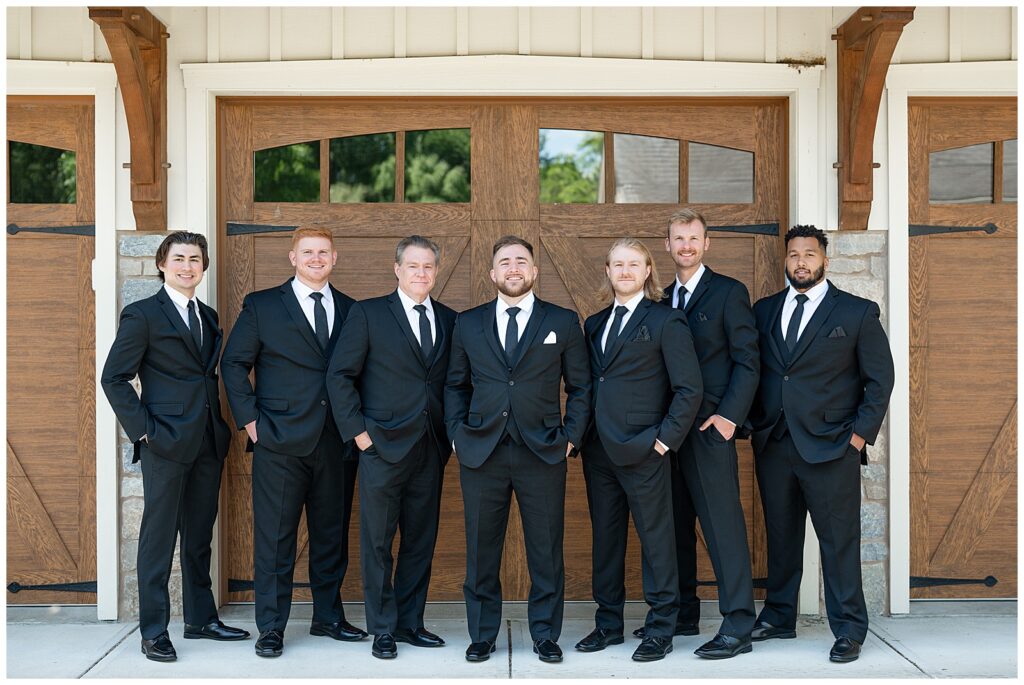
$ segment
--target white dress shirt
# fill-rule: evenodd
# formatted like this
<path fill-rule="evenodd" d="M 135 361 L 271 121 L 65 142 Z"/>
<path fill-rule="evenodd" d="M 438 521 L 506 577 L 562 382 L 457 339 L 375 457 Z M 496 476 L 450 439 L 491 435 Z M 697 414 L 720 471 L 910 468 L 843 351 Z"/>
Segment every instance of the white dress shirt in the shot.
<path fill-rule="evenodd" d="M 536 299 L 532 291 L 527 296 L 516 305 L 521 309 L 516 318 L 518 329 L 518 340 L 521 340 L 532 313 Z M 500 344 L 504 350 L 505 345 L 505 336 L 508 324 L 509 316 L 507 312 L 510 306 L 500 295 L 497 299 L 496 310 L 496 326 Z"/>
<path fill-rule="evenodd" d="M 180 292 L 165 283 L 163 287 L 178 311 L 184 322 L 186 327 L 190 329 L 189 323 L 188 306 L 189 301 L 194 302 L 196 313 L 200 328 L 200 340 L 202 340 L 203 330 L 202 318 L 200 314 L 198 298 L 194 296 L 190 299 Z"/>
<path fill-rule="evenodd" d="M 677 274 L 672 299 L 672 308 L 678 308 L 679 287 L 684 286 L 687 290 L 683 304 L 684 308 L 688 303 L 706 269 L 702 262 L 694 274 L 685 284 L 679 282 Z"/>
<path fill-rule="evenodd" d="M 328 337 L 332 334 L 335 321 L 335 311 L 331 289 L 329 284 L 325 284 L 319 291 L 315 291 L 303 283 L 296 277 L 291 280 L 292 287 L 298 302 L 311 328 L 315 333 L 315 300 L 310 296 L 312 292 L 319 292 L 323 294 L 322 302 L 327 314 Z"/>
<path fill-rule="evenodd" d="M 828 282 L 824 279 L 804 293 L 809 299 L 804 304 L 804 308 L 797 336 L 798 340 L 823 298 L 828 289 Z M 782 334 L 784 339 L 792 316 L 797 306 L 796 297 L 800 293 L 790 284 L 782 310 L 780 322 Z"/>
<path fill-rule="evenodd" d="M 430 324 L 432 340 L 432 343 L 437 340 L 435 317 L 430 296 L 428 296 L 422 303 L 418 303 L 398 288 L 397 291 L 402 305 L 408 318 L 413 334 L 417 341 L 422 345 L 420 338 L 420 313 L 414 308 L 419 304 L 423 304 L 426 309 L 426 315 Z"/>
<path fill-rule="evenodd" d="M 623 316 L 617 335 L 624 329 L 632 314 L 644 297 L 643 289 L 628 301 L 620 305 L 627 307 L 627 311 Z M 610 317 L 605 325 L 601 340 L 601 350 L 606 351 L 607 342 L 615 317 L 615 311 L 620 304 L 617 299 L 613 303 Z"/>

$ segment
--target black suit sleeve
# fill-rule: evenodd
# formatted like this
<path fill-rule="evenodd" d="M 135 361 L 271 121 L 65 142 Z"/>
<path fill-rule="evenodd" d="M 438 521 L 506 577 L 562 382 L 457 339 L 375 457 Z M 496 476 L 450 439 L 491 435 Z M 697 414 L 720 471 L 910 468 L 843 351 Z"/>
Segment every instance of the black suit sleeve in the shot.
<path fill-rule="evenodd" d="M 665 320 L 662 332 L 662 353 L 673 395 L 666 415 L 656 438 L 673 451 L 678 451 L 691 427 L 699 409 L 703 395 L 703 381 L 690 330 L 684 315 L 676 309 Z"/>
<path fill-rule="evenodd" d="M 137 442 L 149 432 L 148 427 L 149 415 L 130 381 L 136 377 L 148 347 L 148 324 L 145 316 L 140 308 L 130 305 L 121 312 L 118 331 L 103 368 L 101 379 L 101 384 L 111 406 L 130 440 Z"/>
<path fill-rule="evenodd" d="M 255 393 L 249 378 L 249 373 L 253 367 L 260 351 L 261 346 L 256 308 L 250 296 L 246 296 L 242 309 L 227 340 L 221 362 L 221 371 L 230 407 L 238 428 L 242 429 L 249 423 L 256 420 L 258 413 Z"/>
<path fill-rule="evenodd" d="M 447 429 L 449 443 L 453 442 L 457 429 L 465 420 L 468 414 L 473 391 L 471 371 L 469 361 L 462 340 L 463 317 L 459 315 L 456 320 L 452 335 L 450 358 L 445 387 L 444 398 L 445 421 Z"/>
<path fill-rule="evenodd" d="M 357 304 L 349 308 L 344 325 L 344 333 L 340 337 L 334 349 L 327 373 L 327 388 L 335 421 L 340 434 L 345 441 L 351 440 L 366 430 L 364 419 L 361 413 L 361 400 L 357 386 L 357 382 L 366 360 L 369 348 L 368 325 L 366 315 L 362 307 Z M 395 388 L 394 392 L 400 392 L 400 388 Z"/>
<path fill-rule="evenodd" d="M 591 408 L 591 378 L 589 357 L 584 336 L 577 316 L 573 313 L 568 335 L 567 344 L 562 353 L 562 371 L 565 390 L 567 397 L 564 424 L 568 440 L 576 448 L 581 446 L 589 420 Z"/>
<path fill-rule="evenodd" d="M 860 376 L 864 384 L 864 393 L 854 424 L 854 432 L 865 439 L 870 445 L 874 443 L 885 415 L 894 384 L 894 365 L 888 340 L 880 322 L 880 311 L 878 305 L 872 302 L 866 308 L 861 322 L 856 349 L 859 364 Z"/>
<path fill-rule="evenodd" d="M 736 283 L 730 290 L 727 297 L 724 312 L 724 324 L 729 347 L 729 352 L 733 365 L 728 387 L 717 407 L 716 413 L 739 426 L 745 423 L 759 383 L 760 362 L 758 344 L 758 333 L 746 288 L 741 284 Z"/>

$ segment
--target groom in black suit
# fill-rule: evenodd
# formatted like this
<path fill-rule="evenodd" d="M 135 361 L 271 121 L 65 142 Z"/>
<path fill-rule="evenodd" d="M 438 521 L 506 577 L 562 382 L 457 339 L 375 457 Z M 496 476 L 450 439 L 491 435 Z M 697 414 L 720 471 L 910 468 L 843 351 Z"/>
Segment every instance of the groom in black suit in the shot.
<path fill-rule="evenodd" d="M 212 532 L 217 513 L 221 477 L 230 439 L 228 427 L 221 415 L 216 369 L 222 336 L 216 312 L 194 295 L 209 263 L 206 237 L 199 234 L 181 231 L 168 235 L 157 249 L 156 262 L 163 286 L 155 295 L 126 306 L 121 314 L 120 325 L 102 372 L 101 384 L 114 411 L 135 448 L 134 462 L 142 461 L 144 509 L 139 535 L 138 556 L 139 619 L 143 653 L 153 661 L 175 661 L 176 653 L 167 632 L 170 610 L 168 583 L 176 539 L 180 533 L 184 637 L 236 641 L 250 637 L 248 632 L 220 623 L 211 587 L 210 567 Z M 141 385 L 141 399 L 130 383 L 138 375 Z"/>
<path fill-rule="evenodd" d="M 402 239 L 397 245 L 394 269 L 399 285 L 393 293 L 354 304 L 345 322 L 345 333 L 335 347 L 328 373 L 328 390 L 335 419 L 343 439 L 354 440 L 359 450 L 360 546 L 367 628 L 375 636 L 371 652 L 377 658 L 395 658 L 398 641 L 421 647 L 442 647 L 445 641 L 424 628 L 423 617 L 438 529 L 443 473 L 451 451 L 444 424 L 443 393 L 456 312 L 429 297 L 437 276 L 439 247 L 429 239 L 416 235 Z M 399 528 L 402 534 L 392 583 L 392 543 Z"/>
<path fill-rule="evenodd" d="M 670 464 L 671 452 L 679 449 L 690 428 L 702 397 L 701 373 L 684 313 L 655 304 L 663 298 L 650 250 L 637 238 L 623 238 L 613 243 L 606 260 L 607 294 L 613 294 L 613 304 L 588 318 L 584 329 L 589 346 L 593 389 L 592 420 L 582 452 L 592 530 L 593 550 L 592 592 L 598 605 L 595 629 L 575 646 L 578 651 L 593 652 L 623 642 L 623 610 L 625 599 L 625 560 L 628 525 L 631 513 L 641 543 L 645 598 L 650 606 L 643 641 L 631 657 L 634 661 L 656 661 L 671 652 L 678 602 Z"/>
<path fill-rule="evenodd" d="M 860 465 L 866 463 L 866 444 L 874 443 L 886 411 L 894 383 L 893 361 L 877 303 L 841 291 L 825 279 L 827 236 L 814 226 L 795 226 L 785 235 L 787 288 L 756 303 L 754 309 L 760 342 L 761 379 L 751 413 L 756 469 L 766 522 L 768 550 L 767 597 L 752 633 L 753 640 L 795 637 L 798 592 L 801 578 L 806 516 L 809 512 L 820 545 L 827 615 L 836 640 L 829 656 L 836 663 L 856 660 L 867 633 L 868 616 L 862 589 L 860 557 Z"/>
<path fill-rule="evenodd" d="M 545 662 L 561 662 L 562 653 L 557 643 L 562 623 L 564 590 L 563 536 L 566 459 L 581 442 L 588 422 L 591 384 L 586 346 L 576 313 L 537 299 L 531 290 L 538 273 L 531 244 L 517 236 L 507 236 L 494 243 L 491 276 L 499 292 L 497 299 L 459 314 L 453 334 L 451 356 L 445 392 L 445 417 L 449 437 L 459 460 L 467 540 L 467 572 L 464 587 L 471 644 L 465 653 L 468 661 L 484 661 L 492 654 L 501 623 L 500 565 L 511 498 L 514 492 L 521 514 L 531 584 L 528 614 L 534 652 Z M 564 420 L 560 409 L 560 386 L 563 379 L 567 396 Z"/>
<path fill-rule="evenodd" d="M 283 652 L 283 636 L 290 613 L 299 521 L 305 508 L 309 553 L 309 581 L 314 604 L 310 634 L 345 641 L 358 641 L 368 634 L 346 622 L 339 591 L 347 568 L 347 538 L 357 464 L 350 444 L 341 439 L 333 418 L 326 388 L 326 368 L 354 300 L 331 286 L 328 279 L 337 257 L 331 232 L 321 228 L 299 228 L 293 232 L 290 259 L 296 274 L 282 285 L 248 294 L 223 352 L 222 369 L 227 395 L 237 426 L 245 429 L 254 448 L 252 465 L 255 615 L 260 634 L 255 647 L 258 657 L 278 657 Z M 255 369 L 255 389 L 248 376 Z"/>

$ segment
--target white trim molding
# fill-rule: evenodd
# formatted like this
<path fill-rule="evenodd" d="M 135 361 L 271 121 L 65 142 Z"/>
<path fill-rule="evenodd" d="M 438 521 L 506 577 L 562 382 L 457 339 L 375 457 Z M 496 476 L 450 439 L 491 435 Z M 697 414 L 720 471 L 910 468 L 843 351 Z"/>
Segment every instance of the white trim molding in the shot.
<path fill-rule="evenodd" d="M 1017 61 L 890 65 L 886 79 L 887 97 L 888 158 L 889 274 L 888 292 L 889 334 L 895 365 L 896 381 L 889 408 L 889 445 L 890 611 L 893 615 L 910 613 L 910 423 L 909 294 L 909 207 L 908 98 L 930 96 L 1015 96 L 1017 92 Z"/>
<path fill-rule="evenodd" d="M 204 232 L 216 259 L 216 97 L 223 96 L 569 96 L 780 96 L 789 98 L 789 221 L 825 226 L 826 203 L 820 197 L 819 184 L 825 151 L 821 150 L 819 92 L 822 70 L 821 66 L 796 68 L 787 65 L 665 60 L 603 59 L 517 55 L 205 64 L 181 64 L 186 92 L 187 182 L 187 221 L 192 230 Z M 800 597 L 800 613 L 818 614 L 820 565 L 816 538 L 809 534 L 805 543 L 805 571 Z M 210 276 L 200 285 L 212 289 L 199 295 L 206 301 L 214 301 L 216 284 Z M 581 8 L 584 26 L 589 8 Z"/>
<path fill-rule="evenodd" d="M 118 317 L 116 281 L 117 267 L 117 251 L 115 227 L 115 142 L 117 78 L 113 64 L 15 60 L 7 60 L 7 95 L 93 95 L 95 108 L 95 255 L 92 272 L 95 295 L 95 330 L 96 512 L 97 619 L 116 620 L 118 616 L 119 560 L 119 487 L 120 457 L 117 444 L 118 432 L 116 417 L 104 397 L 100 383 L 103 361 L 114 339 Z"/>

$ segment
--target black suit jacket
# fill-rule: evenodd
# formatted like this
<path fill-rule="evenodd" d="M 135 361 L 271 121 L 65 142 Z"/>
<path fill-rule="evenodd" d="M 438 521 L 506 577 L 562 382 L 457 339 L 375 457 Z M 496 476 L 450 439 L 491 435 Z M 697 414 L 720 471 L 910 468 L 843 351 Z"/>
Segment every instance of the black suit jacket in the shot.
<path fill-rule="evenodd" d="M 287 455 L 306 456 L 315 449 L 329 415 L 326 373 L 332 350 L 340 336 L 350 308 L 356 301 L 331 286 L 335 319 L 328 349 L 322 350 L 299 304 L 289 278 L 283 285 L 251 293 L 245 297 L 240 314 L 228 338 L 221 364 L 228 399 L 236 424 L 241 429 L 255 419 L 259 443 L 272 451 Z M 249 381 L 249 371 L 255 368 L 255 389 Z M 346 444 L 346 453 L 350 452 L 352 445 Z"/>
<path fill-rule="evenodd" d="M 758 347 L 758 334 L 746 287 L 736 279 L 716 273 L 705 265 L 705 270 L 684 310 L 689 324 L 700 366 L 704 388 L 703 400 L 697 414 L 697 421 L 700 425 L 715 413 L 735 423 L 740 436 L 749 434 L 748 414 L 758 386 L 760 365 Z M 665 290 L 664 304 L 671 306 L 673 293 L 676 285 L 674 280 Z"/>
<path fill-rule="evenodd" d="M 537 299 L 527 326 L 520 337 L 516 359 L 508 363 L 497 338 L 496 299 L 462 313 L 457 318 L 452 338 L 451 356 L 445 391 L 445 417 L 449 439 L 454 442 L 459 462 L 471 468 L 479 467 L 495 449 L 504 431 L 511 411 L 527 446 L 542 460 L 553 465 L 564 460 L 568 441 L 577 447 L 581 445 L 589 417 L 591 386 L 586 346 L 577 316 L 574 312 Z M 560 387 L 563 378 L 567 395 L 564 423 L 560 408 Z M 554 342 L 544 342 L 553 336 Z"/>
<path fill-rule="evenodd" d="M 612 305 L 588 318 L 584 328 L 589 347 L 593 392 L 590 439 L 599 438 L 610 460 L 621 467 L 650 459 L 656 438 L 674 452 L 681 446 L 695 418 L 702 396 L 701 374 L 688 325 L 682 312 L 660 306 L 645 297 L 637 306 L 607 353 L 601 353 L 603 332 L 613 311 Z"/>
<path fill-rule="evenodd" d="M 848 451 L 851 434 L 856 433 L 873 445 L 885 415 L 894 383 L 894 367 L 887 337 L 881 325 L 879 306 L 873 302 L 840 290 L 829 282 L 827 291 L 799 339 L 792 355 L 788 355 L 781 332 L 780 317 L 788 289 L 760 300 L 754 306 L 760 344 L 761 378 L 751 414 L 753 429 L 752 439 L 755 450 L 762 450 L 782 412 L 801 457 L 810 464 L 840 459 Z"/>
<path fill-rule="evenodd" d="M 385 461 L 396 463 L 411 451 L 424 432 L 429 430 L 439 453 L 446 461 L 452 452 L 444 422 L 443 397 L 452 335 L 456 312 L 432 299 L 436 331 L 432 359 L 426 364 L 397 291 L 386 296 L 365 300 L 353 305 L 345 322 L 345 334 L 335 346 L 328 372 L 328 389 L 335 421 L 342 437 L 350 441 L 364 431 L 368 432 L 378 453 Z"/>
<path fill-rule="evenodd" d="M 208 419 L 212 415 L 216 452 L 223 459 L 228 451 L 230 432 L 221 415 L 216 367 L 222 338 L 216 311 L 200 302 L 198 314 L 202 317 L 203 335 L 213 335 L 212 353 L 203 360 L 186 324 L 165 290 L 161 288 L 155 295 L 126 306 L 121 313 L 119 328 L 103 369 L 101 383 L 108 400 L 127 435 L 136 444 L 134 461 L 138 461 L 141 436 L 146 435 L 148 448 L 155 454 L 173 461 L 189 463 L 197 458 Z M 141 399 L 130 383 L 138 374 L 142 390 Z"/>

